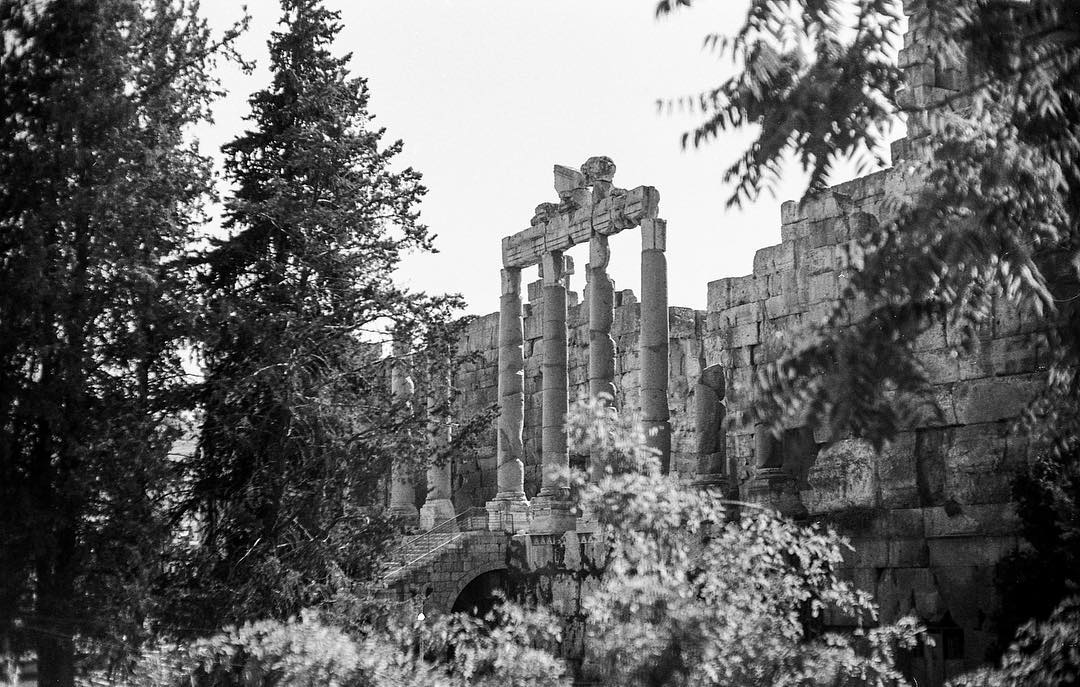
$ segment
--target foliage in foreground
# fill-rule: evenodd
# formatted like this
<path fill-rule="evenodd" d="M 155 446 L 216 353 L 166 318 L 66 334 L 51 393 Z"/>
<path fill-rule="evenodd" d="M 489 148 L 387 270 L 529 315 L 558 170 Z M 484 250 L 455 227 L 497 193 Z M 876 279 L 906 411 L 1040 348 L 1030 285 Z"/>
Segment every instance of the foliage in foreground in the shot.
<path fill-rule="evenodd" d="M 895 666 L 896 650 L 913 647 L 921 631 L 910 617 L 891 625 L 879 625 L 871 597 L 838 576 L 846 544 L 834 531 L 799 526 L 766 510 L 726 503 L 713 492 L 690 488 L 660 471 L 659 459 L 646 448 L 639 424 L 595 402 L 572 414 L 567 428 L 576 452 L 598 447 L 604 467 L 598 482 L 577 481 L 583 509 L 597 517 L 609 555 L 602 580 L 583 602 L 587 621 L 589 659 L 606 685 L 770 684 L 824 685 L 904 682 Z"/>
<path fill-rule="evenodd" d="M 1074 685 L 1080 682 L 1080 639 L 1076 633 L 1080 625 L 1080 597 L 1073 596 L 1060 603 L 1045 621 L 1030 621 L 1019 628 L 1014 642 L 1004 654 L 998 667 L 981 669 L 950 682 L 957 687 L 1041 687 L 1045 685 Z"/>
<path fill-rule="evenodd" d="M 600 449 L 604 477 L 594 485 L 577 476 L 583 508 L 597 517 L 609 553 L 601 580 L 586 589 L 583 605 L 587 654 L 583 677 L 612 685 L 748 684 L 777 685 L 905 684 L 896 667 L 897 651 L 915 644 L 920 632 L 911 619 L 879 627 L 871 598 L 837 576 L 845 544 L 834 532 L 801 527 L 760 509 L 734 514 L 712 494 L 680 486 L 676 480 L 660 474 L 658 458 L 645 447 L 640 427 L 602 404 L 589 404 L 572 412 L 568 429 L 577 450 Z M 507 601 L 486 622 L 452 614 L 427 621 L 405 607 L 398 616 L 357 625 L 350 633 L 328 625 L 314 614 L 286 623 L 263 621 L 192 642 L 162 647 L 146 655 L 131 678 L 136 684 L 162 683 L 197 674 L 196 684 L 239 685 L 330 683 L 364 685 L 565 685 L 569 674 L 559 650 L 562 622 L 545 609 Z M 842 623 L 845 631 L 823 631 L 826 623 Z"/>

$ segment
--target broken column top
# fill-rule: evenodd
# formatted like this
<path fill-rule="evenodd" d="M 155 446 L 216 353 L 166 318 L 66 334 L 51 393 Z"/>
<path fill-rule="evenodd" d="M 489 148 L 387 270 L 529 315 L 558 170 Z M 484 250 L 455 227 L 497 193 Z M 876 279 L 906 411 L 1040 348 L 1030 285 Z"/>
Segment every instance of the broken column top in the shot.
<path fill-rule="evenodd" d="M 588 241 L 594 232 L 607 235 L 638 226 L 642 220 L 657 218 L 659 195 L 655 187 L 641 186 L 628 191 L 611 187 L 616 165 L 604 155 L 588 158 L 579 171 L 559 164 L 554 166 L 554 180 L 559 202 L 546 202 L 538 205 L 530 227 L 503 239 L 503 263 L 506 268 L 521 268 L 539 264 L 544 254 L 554 251 L 564 251 L 574 245 Z"/>

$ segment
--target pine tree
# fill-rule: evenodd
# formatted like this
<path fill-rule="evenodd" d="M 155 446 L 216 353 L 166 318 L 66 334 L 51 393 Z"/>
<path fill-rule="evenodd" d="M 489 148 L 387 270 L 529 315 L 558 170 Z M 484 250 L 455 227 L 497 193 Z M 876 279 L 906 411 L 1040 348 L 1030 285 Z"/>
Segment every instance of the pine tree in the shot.
<path fill-rule="evenodd" d="M 383 129 L 372 128 L 366 80 L 348 75 L 349 56 L 330 52 L 339 29 L 338 16 L 315 0 L 282 0 L 284 30 L 272 34 L 270 46 L 272 85 L 250 97 L 252 128 L 224 147 L 227 175 L 237 190 L 226 202 L 226 238 L 216 242 L 205 257 L 208 334 L 205 344 L 204 416 L 188 509 L 201 517 L 203 540 L 183 566 L 189 575 L 185 593 L 178 595 L 170 617 L 196 627 L 263 617 L 280 617 L 351 593 L 357 581 L 370 574 L 387 531 L 375 505 L 381 503 L 377 488 L 394 455 L 419 455 L 421 418 L 390 401 L 384 366 L 363 353 L 372 331 L 388 325 L 411 340 L 440 331 L 456 301 L 411 293 L 393 284 L 393 272 L 405 250 L 431 250 L 431 234 L 419 221 L 416 206 L 425 190 L 416 171 L 391 167 L 402 143 L 382 144 Z"/>
<path fill-rule="evenodd" d="M 9 648 L 36 652 L 42 685 L 72 685 L 79 661 L 130 647 L 143 636 L 143 621 L 152 607 L 151 578 L 169 530 L 160 501 L 171 489 L 170 447 L 176 435 L 175 416 L 184 404 L 180 345 L 192 332 L 193 280 L 183 257 L 202 218 L 202 204 L 208 195 L 209 163 L 186 138 L 186 129 L 204 118 L 216 84 L 206 75 L 222 45 L 212 45 L 206 28 L 190 3 L 116 0 L 34 2 L 5 0 L 0 2 L 0 336 L 0 637 Z"/>

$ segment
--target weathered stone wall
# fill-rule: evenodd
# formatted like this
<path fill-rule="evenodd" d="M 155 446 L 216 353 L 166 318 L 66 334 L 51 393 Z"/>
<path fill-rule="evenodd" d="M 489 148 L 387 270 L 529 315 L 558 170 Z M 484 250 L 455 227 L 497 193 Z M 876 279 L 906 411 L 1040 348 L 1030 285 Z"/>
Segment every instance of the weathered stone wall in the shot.
<path fill-rule="evenodd" d="M 1017 517 L 1010 499 L 1010 478 L 1027 453 L 1026 441 L 1009 430 L 1039 385 L 1046 356 L 1030 347 L 1025 336 L 1039 324 L 1010 305 L 999 309 L 977 355 L 965 359 L 950 352 L 955 333 L 937 326 L 914 342 L 945 415 L 943 421 L 910 426 L 879 453 L 862 440 L 796 431 L 783 444 L 785 467 L 797 481 L 799 495 L 811 518 L 831 521 L 854 541 L 846 574 L 878 598 L 885 621 L 913 611 L 939 636 L 935 653 L 914 669 L 933 684 L 943 675 L 981 662 L 992 637 L 994 563 L 1019 545 Z M 703 364 L 722 364 L 726 374 L 728 417 L 733 418 L 751 402 L 754 376 L 809 324 L 823 319 L 832 308 L 849 274 L 849 249 L 854 239 L 880 219 L 886 194 L 903 192 L 898 172 L 886 171 L 837 186 L 802 205 L 785 203 L 782 209 L 782 242 L 756 252 L 753 274 L 709 282 L 707 312 L 671 307 L 670 402 L 673 421 L 673 466 L 690 478 L 694 468 L 694 387 Z M 539 488 L 541 290 L 531 284 L 525 312 L 525 489 L 530 498 Z M 458 375 L 463 413 L 494 404 L 498 314 L 477 319 L 462 338 L 462 350 L 479 353 L 479 361 Z M 637 338 L 639 306 L 630 290 L 617 293 L 613 336 L 617 343 L 617 379 L 620 408 L 637 406 Z M 458 508 L 481 505 L 495 492 L 494 433 L 476 460 L 455 464 Z M 569 309 L 571 398 L 587 393 L 587 307 L 572 296 Z M 731 424 L 727 432 L 729 473 L 745 497 L 755 466 L 753 428 Z M 574 604 L 575 593 L 562 590 L 559 604 Z"/>
<path fill-rule="evenodd" d="M 853 540 L 844 573 L 878 599 L 885 622 L 912 612 L 928 626 L 937 646 L 921 648 L 906 667 L 919 684 L 938 685 L 946 677 L 984 661 L 997 602 L 993 583 L 994 565 L 1021 544 L 1018 519 L 1009 493 L 1012 476 L 1029 454 L 1026 441 L 1012 426 L 1041 383 L 1049 353 L 1032 348 L 1028 337 L 1041 323 L 1009 303 L 997 308 L 977 354 L 962 358 L 952 351 L 956 333 L 944 326 L 934 327 L 912 343 L 929 375 L 944 418 L 904 427 L 898 438 L 879 452 L 862 440 L 792 426 L 780 443 L 783 463 L 809 519 L 830 521 Z M 884 218 L 887 197 L 908 193 L 900 166 L 836 186 L 800 205 L 790 201 L 781 207 L 782 243 L 757 251 L 752 274 L 709 282 L 706 312 L 671 307 L 670 392 L 673 432 L 673 469 L 691 479 L 695 468 L 694 389 L 704 364 L 724 367 L 727 416 L 732 421 L 752 402 L 753 378 L 808 326 L 828 316 L 849 277 L 855 239 Z M 506 547 L 506 561 L 521 559 L 546 600 L 571 619 L 587 582 L 588 534 L 568 532 L 561 543 L 546 535 L 516 535 L 516 556 Z M 905 13 L 912 15 L 899 61 L 908 82 L 900 103 L 924 107 L 956 94 L 968 77 L 965 65 L 933 65 L 923 44 L 923 0 L 905 0 Z M 533 284 L 525 310 L 525 489 L 530 498 L 539 487 L 541 290 Z M 476 319 L 462 338 L 461 349 L 479 356 L 456 377 L 463 417 L 495 404 L 498 314 Z M 618 347 L 616 374 L 620 409 L 637 408 L 639 307 L 631 291 L 617 294 L 613 335 Z M 457 508 L 481 505 L 496 493 L 494 430 L 475 457 L 454 464 Z M 726 433 L 728 476 L 745 499 L 755 476 L 754 429 L 731 422 Z M 577 399 L 587 391 L 587 311 L 569 296 L 570 396 Z M 925 114 L 908 120 L 909 137 L 893 144 L 894 159 L 910 155 L 927 131 Z M 963 109 L 966 100 L 953 98 L 949 107 Z M 683 234 L 672 227 L 673 241 Z"/>
<path fill-rule="evenodd" d="M 673 429 L 672 466 L 681 474 L 692 476 L 695 463 L 692 429 L 692 399 L 688 390 L 700 371 L 705 313 L 688 308 L 670 308 L 670 376 L 669 401 Z M 523 306 L 525 411 L 524 434 L 525 492 L 530 499 L 540 488 L 541 438 L 542 287 L 538 280 L 528 285 L 528 302 Z M 461 368 L 454 381 L 458 393 L 458 416 L 464 418 L 491 407 L 497 402 L 497 364 L 498 312 L 475 319 L 461 336 L 458 351 L 473 358 Z M 635 412 L 638 408 L 639 364 L 638 341 L 640 305 L 631 290 L 616 292 L 612 337 L 616 344 L 617 407 Z M 459 512 L 470 506 L 482 506 L 496 493 L 495 429 L 493 425 L 491 431 L 485 435 L 476 454 L 458 459 L 454 466 L 454 500 Z M 588 299 L 579 299 L 577 293 L 569 292 L 567 324 L 569 345 L 568 358 L 569 393 L 572 401 L 585 398 L 588 393 Z M 583 466 L 588 456 L 571 456 L 571 465 Z"/>
<path fill-rule="evenodd" d="M 845 436 L 831 441 L 820 431 L 806 442 L 784 442 L 785 467 L 797 481 L 800 497 L 811 518 L 831 521 L 852 539 L 855 550 L 849 557 L 847 574 L 866 590 L 875 593 L 886 622 L 912 611 L 939 636 L 934 660 L 920 668 L 932 685 L 944 675 L 982 662 L 992 638 L 992 617 L 996 604 L 992 570 L 999 559 L 1019 545 L 1017 516 L 1009 495 L 1012 474 L 1027 457 L 1027 440 L 1011 431 L 1014 421 L 1040 385 L 1047 355 L 1032 348 L 1026 336 L 1040 324 L 1008 303 L 997 309 L 977 355 L 962 358 L 951 351 L 957 335 L 945 326 L 936 326 L 913 342 L 945 416 L 942 420 L 911 425 L 879 453 L 864 441 Z M 898 172 L 886 171 L 839 185 L 802 206 L 785 202 L 782 211 L 782 243 L 756 252 L 753 274 L 710 282 L 704 344 L 708 364 L 721 363 L 727 372 L 729 418 L 751 403 L 752 381 L 760 366 L 775 359 L 783 344 L 794 339 L 805 326 L 828 315 L 848 277 L 848 248 L 859 233 L 879 220 L 886 195 L 904 192 Z M 745 494 L 755 466 L 753 427 L 732 425 L 727 435 L 730 464 Z"/>

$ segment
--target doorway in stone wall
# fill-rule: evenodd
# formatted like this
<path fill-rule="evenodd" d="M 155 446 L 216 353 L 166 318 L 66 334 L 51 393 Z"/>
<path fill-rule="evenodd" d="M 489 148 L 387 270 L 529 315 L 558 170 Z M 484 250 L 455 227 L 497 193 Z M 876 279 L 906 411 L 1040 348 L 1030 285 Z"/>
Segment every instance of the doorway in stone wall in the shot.
<path fill-rule="evenodd" d="M 452 607 L 451 611 L 457 613 L 466 613 L 479 618 L 485 618 L 510 592 L 508 571 L 504 568 L 492 570 L 482 573 L 469 582 L 459 594 Z"/>

